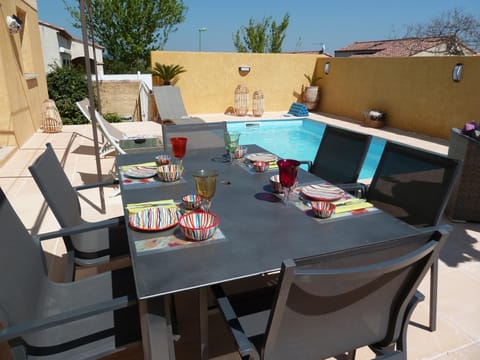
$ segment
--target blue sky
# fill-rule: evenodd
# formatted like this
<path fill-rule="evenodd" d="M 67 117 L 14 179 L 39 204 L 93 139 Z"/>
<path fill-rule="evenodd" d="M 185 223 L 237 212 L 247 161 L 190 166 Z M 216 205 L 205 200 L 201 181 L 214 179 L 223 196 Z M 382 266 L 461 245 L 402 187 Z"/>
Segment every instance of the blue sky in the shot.
<path fill-rule="evenodd" d="M 406 25 L 417 23 L 427 23 L 433 18 L 456 7 L 480 18 L 480 0 L 402 0 L 398 1 L 380 0 L 333 0 L 329 1 L 313 0 L 243 0 L 239 1 L 223 0 L 183 0 L 188 9 L 185 22 L 178 26 L 178 30 L 170 35 L 164 50 L 187 51 L 197 51 L 199 47 L 199 28 L 208 28 L 202 35 L 202 51 L 235 52 L 232 36 L 240 27 L 248 24 L 250 18 L 260 21 L 264 17 L 272 16 L 279 23 L 287 11 L 290 15 L 290 22 L 282 51 L 298 51 L 319 50 L 324 43 L 327 52 L 333 54 L 335 50 L 357 41 L 388 39 L 395 35 L 401 35 Z M 80 37 L 80 32 L 72 27 L 69 13 L 65 11 L 62 0 L 37 0 L 39 12 L 39 19 L 64 28 L 73 35 Z M 78 0 L 67 0 L 72 4 L 76 4 Z"/>

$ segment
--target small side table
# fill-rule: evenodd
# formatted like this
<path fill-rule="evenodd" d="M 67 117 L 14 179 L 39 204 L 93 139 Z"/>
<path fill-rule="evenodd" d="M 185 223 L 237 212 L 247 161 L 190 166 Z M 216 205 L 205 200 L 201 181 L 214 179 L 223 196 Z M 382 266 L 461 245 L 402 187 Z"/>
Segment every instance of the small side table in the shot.
<path fill-rule="evenodd" d="M 129 153 L 139 152 L 154 151 L 158 150 L 159 151 L 163 151 L 163 145 L 159 137 L 152 137 L 150 138 L 135 138 L 123 139 L 119 140 L 119 146 L 124 150 Z"/>

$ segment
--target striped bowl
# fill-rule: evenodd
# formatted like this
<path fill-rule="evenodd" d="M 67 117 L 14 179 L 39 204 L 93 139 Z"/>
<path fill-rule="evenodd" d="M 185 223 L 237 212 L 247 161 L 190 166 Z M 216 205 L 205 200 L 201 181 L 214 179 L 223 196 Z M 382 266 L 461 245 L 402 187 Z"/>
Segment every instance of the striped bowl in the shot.
<path fill-rule="evenodd" d="M 182 197 L 182 203 L 183 207 L 187 210 L 191 210 L 195 209 L 200 208 L 201 204 L 201 199 L 199 195 L 193 194 L 189 194 Z"/>
<path fill-rule="evenodd" d="M 179 220 L 179 226 L 186 238 L 195 241 L 200 241 L 208 239 L 212 237 L 215 233 L 217 229 L 219 222 L 218 216 L 214 214 L 201 211 L 193 211 L 182 216 Z"/>
<path fill-rule="evenodd" d="M 281 193 L 283 192 L 283 188 L 280 182 L 280 179 L 278 174 L 277 174 L 270 177 L 270 185 L 273 191 L 277 193 Z"/>
<path fill-rule="evenodd" d="M 183 173 L 184 167 L 176 164 L 169 164 L 167 165 L 163 165 L 158 167 L 158 175 L 161 180 L 165 182 L 172 182 L 176 181 L 180 179 Z"/>
<path fill-rule="evenodd" d="M 162 154 L 157 156 L 156 155 L 155 159 L 158 166 L 166 165 L 170 163 L 171 159 L 171 156 L 167 154 Z"/>
<path fill-rule="evenodd" d="M 335 213 L 336 205 L 331 202 L 325 201 L 312 201 L 311 203 L 314 216 L 320 218 L 329 218 Z"/>
<path fill-rule="evenodd" d="M 269 168 L 269 162 L 267 161 L 255 161 L 254 163 L 253 161 L 253 166 L 256 172 L 264 172 L 268 170 Z"/>

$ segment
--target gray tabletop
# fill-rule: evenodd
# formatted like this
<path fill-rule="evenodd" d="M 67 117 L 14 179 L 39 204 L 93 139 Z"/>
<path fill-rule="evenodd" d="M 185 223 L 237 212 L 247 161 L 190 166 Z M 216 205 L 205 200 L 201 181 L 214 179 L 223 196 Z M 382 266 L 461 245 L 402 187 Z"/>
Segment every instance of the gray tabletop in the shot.
<path fill-rule="evenodd" d="M 220 231 L 225 235 L 225 239 L 202 242 L 160 251 L 135 252 L 135 242 L 163 236 L 174 231 L 179 231 L 179 227 L 161 232 L 141 232 L 127 228 L 138 297 L 144 299 L 258 274 L 279 269 L 283 259 L 302 257 L 345 250 L 410 234 L 416 231 L 413 227 L 381 211 L 355 216 L 351 216 L 334 221 L 321 223 L 293 205 L 287 206 L 270 193 L 269 177 L 275 173 L 252 174 L 239 165 L 215 161 L 225 149 L 204 149 L 199 150 L 188 150 L 184 162 L 185 169 L 182 182 L 173 185 L 157 182 L 142 184 L 121 184 L 123 204 L 164 199 L 180 200 L 184 194 L 196 193 L 192 172 L 201 168 L 218 169 L 217 188 L 212 204 L 211 211 L 220 217 Z M 117 166 L 152 161 L 157 153 L 124 154 L 117 157 Z M 304 171 L 299 171 L 299 185 L 314 182 L 319 179 Z M 249 146 L 249 153 L 261 149 Z"/>

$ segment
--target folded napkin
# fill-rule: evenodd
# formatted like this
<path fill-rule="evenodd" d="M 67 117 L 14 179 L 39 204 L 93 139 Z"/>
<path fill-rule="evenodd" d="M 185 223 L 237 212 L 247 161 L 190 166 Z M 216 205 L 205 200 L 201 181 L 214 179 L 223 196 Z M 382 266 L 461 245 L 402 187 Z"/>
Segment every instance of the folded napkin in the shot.
<path fill-rule="evenodd" d="M 359 199 L 359 200 L 355 201 L 351 201 L 349 202 L 344 200 L 342 203 L 342 201 L 332 202 L 337 205 L 335 212 L 335 214 L 339 214 L 349 212 L 356 210 L 370 208 L 374 205 L 370 203 Z"/>
<path fill-rule="evenodd" d="M 156 168 L 158 167 L 156 163 L 153 161 L 151 162 L 142 163 L 138 164 L 126 165 L 120 167 L 121 172 L 122 171 L 125 171 L 131 168 L 138 167 L 147 167 Z"/>
<path fill-rule="evenodd" d="M 269 164 L 269 169 L 278 169 L 277 161 L 275 159 L 274 161 L 270 161 Z"/>
<path fill-rule="evenodd" d="M 139 203 L 135 203 L 127 204 L 126 209 L 128 210 L 129 214 L 133 214 L 145 209 L 156 207 L 175 208 L 176 208 L 176 205 L 173 199 L 170 199 L 166 200 L 160 200 L 147 202 Z"/>

